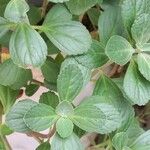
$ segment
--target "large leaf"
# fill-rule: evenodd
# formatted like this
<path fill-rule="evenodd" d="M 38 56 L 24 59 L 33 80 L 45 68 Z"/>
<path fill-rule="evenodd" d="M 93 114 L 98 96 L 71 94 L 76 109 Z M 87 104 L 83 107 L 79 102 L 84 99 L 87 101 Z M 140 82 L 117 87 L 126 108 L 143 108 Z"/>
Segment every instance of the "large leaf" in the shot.
<path fill-rule="evenodd" d="M 143 44 L 149 41 L 150 37 L 150 33 L 149 35 L 150 29 L 150 14 L 141 14 L 140 16 L 136 18 L 133 24 L 131 29 L 132 35 L 134 39 L 137 43 L 142 45 Z"/>
<path fill-rule="evenodd" d="M 24 132 L 22 133 L 26 132 L 25 133 L 30 131 L 29 127 L 27 125 L 24 121 L 25 114 L 33 107 L 39 104 L 31 100 L 24 100 L 17 103 L 17 104 L 13 106 L 9 113 L 7 114 L 6 119 L 6 124 L 12 129 L 17 132 Z"/>
<path fill-rule="evenodd" d="M 78 1 L 74 0 L 68 0 L 70 1 L 66 3 L 66 4 L 71 12 L 73 14 L 78 15 L 82 14 L 93 6 L 97 3 L 98 3 L 98 0 L 76 0 Z"/>
<path fill-rule="evenodd" d="M 99 42 L 95 40 L 94 39 L 90 49 L 89 48 L 88 52 L 82 55 L 76 56 L 75 58 L 79 64 L 81 64 L 86 67 L 91 69 L 100 67 L 105 64 L 108 60 L 108 58 L 105 54 L 104 46 Z"/>
<path fill-rule="evenodd" d="M 19 65 L 20 66 L 25 67 L 29 65 L 31 65 L 35 67 L 40 67 L 45 62 L 47 53 L 47 47 L 44 41 L 37 31 L 36 31 L 29 26 L 30 25 L 25 24 L 21 24 L 19 25 L 18 25 L 16 30 L 13 33 L 11 37 L 9 46 L 10 50 L 11 57 L 15 64 Z"/>
<path fill-rule="evenodd" d="M 42 27 L 41 28 L 41 29 L 47 36 L 56 47 L 67 54 L 71 55 L 75 55 L 84 53 L 85 52 L 90 48 L 91 42 L 91 38 L 89 33 L 85 27 L 80 23 L 75 21 L 71 21 L 71 17 L 69 13 L 70 12 L 67 12 L 66 8 L 60 5 L 56 5 L 51 9 L 47 15 Z M 64 13 L 63 15 L 61 14 Z"/>
<path fill-rule="evenodd" d="M 109 133 L 115 130 L 120 126 L 121 122 L 121 118 L 118 111 L 110 102 L 106 102 L 105 99 L 105 97 L 99 96 L 93 96 L 88 98 L 87 98 L 74 110 L 74 114 L 71 118 L 71 119 L 74 123 L 75 124 L 82 129 L 89 132 L 97 132 L 103 134 Z"/>
<path fill-rule="evenodd" d="M 24 22 L 28 23 L 28 18 L 26 13 L 29 11 L 29 7 L 25 0 L 11 0 L 7 5 L 7 6 L 5 10 L 4 17 L 13 22 Z"/>
<path fill-rule="evenodd" d="M 58 77 L 57 84 L 58 92 L 60 96 L 60 99 L 63 101 L 73 101 L 76 96 L 78 95 L 81 90 L 83 86 L 83 78 L 82 73 L 78 66 L 71 64 L 67 66 L 63 69 Z"/>
<path fill-rule="evenodd" d="M 57 134 L 56 133 L 52 139 L 51 146 L 51 148 L 53 150 L 84 150 L 84 148 L 80 141 L 80 139 L 73 133 L 72 135 L 67 138 L 62 138 Z"/>
<path fill-rule="evenodd" d="M 6 86 L 11 86 L 12 88 L 19 89 L 25 85 L 28 83 L 26 82 L 32 79 L 32 75 L 31 70 L 26 70 L 17 66 L 13 63 L 11 59 L 7 60 L 4 63 L 0 64 L 0 84 Z"/>
<path fill-rule="evenodd" d="M 140 53 L 139 55 L 138 53 L 138 57 L 137 64 L 138 62 L 138 67 L 141 73 L 146 79 L 150 81 L 150 55 L 144 53 Z"/>
<path fill-rule="evenodd" d="M 143 105 L 145 105 L 150 99 L 150 82 L 147 81 L 140 73 L 138 69 L 138 67 L 135 61 L 133 60 L 131 61 L 126 73 L 124 80 L 124 89 L 128 97 L 132 100 L 134 104 Z"/>
<path fill-rule="evenodd" d="M 116 36 L 112 36 L 109 40 L 106 46 L 106 54 L 110 59 L 116 63 L 121 65 L 125 65 L 131 58 L 133 53 L 134 53 L 134 50 L 130 44 L 127 40 L 120 36 L 114 35 Z"/>
<path fill-rule="evenodd" d="M 53 108 L 50 106 L 43 104 L 39 103 L 41 104 L 36 105 L 25 114 L 24 119 L 25 122 L 30 129 L 34 131 L 42 131 L 50 127 L 55 123 L 58 118 L 58 117 Z"/>
<path fill-rule="evenodd" d="M 106 45 L 107 42 L 111 36 L 116 35 L 121 35 L 122 33 L 122 25 L 120 13 L 120 7 L 115 5 L 116 6 L 111 6 L 109 5 L 107 9 L 100 15 L 98 24 L 99 30 L 100 39 L 102 43 Z"/>

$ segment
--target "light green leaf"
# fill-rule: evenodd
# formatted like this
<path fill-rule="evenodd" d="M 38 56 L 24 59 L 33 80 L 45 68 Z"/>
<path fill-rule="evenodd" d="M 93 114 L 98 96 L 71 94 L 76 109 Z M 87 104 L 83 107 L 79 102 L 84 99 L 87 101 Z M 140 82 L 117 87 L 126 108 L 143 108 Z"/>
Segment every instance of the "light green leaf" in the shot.
<path fill-rule="evenodd" d="M 131 31 L 132 32 L 132 36 L 136 42 L 137 43 L 142 45 L 143 44 L 149 41 L 150 37 L 150 33 L 149 35 L 150 29 L 150 14 L 141 14 L 140 16 L 136 18 L 132 26 Z"/>
<path fill-rule="evenodd" d="M 67 137 L 71 136 L 71 135 L 73 132 L 73 126 L 74 128 L 73 122 L 68 118 L 64 118 L 62 117 L 57 121 L 56 126 L 56 130 L 59 135 L 63 138 L 67 138 Z"/>
<path fill-rule="evenodd" d="M 4 63 L 0 64 L 0 84 L 6 86 L 11 86 L 11 88 L 15 89 L 19 89 L 27 84 L 28 81 L 32 79 L 32 75 L 31 70 L 27 69 L 26 70 L 22 68 L 19 67 L 13 63 L 11 59 L 7 60 Z"/>
<path fill-rule="evenodd" d="M 91 37 L 89 33 L 85 27 L 80 23 L 75 21 L 71 21 L 71 17 L 70 15 L 64 7 L 60 5 L 56 5 L 51 9 L 47 15 L 42 27 L 41 28 L 41 29 L 47 36 L 56 47 L 60 50 L 69 55 L 74 55 L 81 54 L 85 52 L 87 52 L 90 47 L 91 43 Z M 63 15 L 61 14 L 64 12 L 65 12 Z"/>
<path fill-rule="evenodd" d="M 81 55 L 74 57 L 76 61 L 80 64 L 81 64 L 86 67 L 91 69 L 100 67 L 105 64 L 108 60 L 108 58 L 105 54 L 104 46 L 99 42 L 95 40 L 94 39 L 90 49 L 89 48 L 88 52 L 82 55 Z"/>
<path fill-rule="evenodd" d="M 29 7 L 25 0 L 11 0 L 7 5 L 7 6 L 4 13 L 4 17 L 13 22 L 24 22 L 29 23 L 29 21 L 27 15 L 28 10 L 29 12 Z"/>
<path fill-rule="evenodd" d="M 60 69 L 60 67 L 56 62 L 55 60 L 49 57 L 41 68 L 42 73 L 45 79 L 50 82 L 52 83 L 56 83 L 59 73 Z"/>
<path fill-rule="evenodd" d="M 139 44 L 136 45 L 139 50 L 146 52 L 150 52 L 150 43 L 146 43 L 142 45 L 137 45 Z"/>
<path fill-rule="evenodd" d="M 72 104 L 66 101 L 64 101 L 62 102 L 56 107 L 56 111 L 57 115 L 58 115 L 62 117 L 68 117 L 74 114 L 74 110 L 72 105 L 70 105 Z"/>
<path fill-rule="evenodd" d="M 48 0 L 48 1 L 56 3 L 62 3 L 68 1 L 70 0 L 68 0 Z"/>
<path fill-rule="evenodd" d="M 99 30 L 100 40 L 105 46 L 108 40 L 109 40 L 111 36 L 116 35 L 122 35 L 122 29 L 123 31 L 122 27 L 123 27 L 122 25 L 120 13 L 120 7 L 115 5 L 116 6 L 113 6 L 109 5 L 107 9 L 105 10 L 107 11 L 102 12 L 102 13 L 99 18 L 98 25 Z"/>
<path fill-rule="evenodd" d="M 10 45 L 9 43 L 11 57 L 15 64 L 19 65 L 20 66 L 25 67 L 29 65 L 31 65 L 35 67 L 40 67 L 45 62 L 47 54 L 47 47 L 44 41 L 37 31 L 36 31 L 29 26 L 30 25 L 25 24 L 21 24 L 19 25 L 18 25 L 16 30 L 13 33 L 10 40 Z"/>
<path fill-rule="evenodd" d="M 82 129 L 89 132 L 97 132 L 103 134 L 109 133 L 115 130 L 120 126 L 121 122 L 121 118 L 117 109 L 110 103 L 105 101 L 105 97 L 99 96 L 94 96 L 87 98 L 74 110 L 74 114 L 71 118 L 71 119 L 74 123 L 76 125 Z"/>
<path fill-rule="evenodd" d="M 150 99 L 150 82 L 147 81 L 140 73 L 138 69 L 138 66 L 134 60 L 131 61 L 126 73 L 124 80 L 124 89 L 128 97 L 132 100 L 134 104 L 143 105 L 145 105 Z"/>
<path fill-rule="evenodd" d="M 17 103 L 17 104 L 13 106 L 9 112 L 6 117 L 6 124 L 12 129 L 17 132 L 21 132 L 25 133 L 31 130 L 29 128 L 27 125 L 24 120 L 25 114 L 33 107 L 39 104 L 31 100 L 24 100 Z"/>
<path fill-rule="evenodd" d="M 71 64 L 67 66 L 66 66 L 60 73 L 58 77 L 57 83 L 57 87 L 60 98 L 63 101 L 73 101 L 76 96 L 78 95 L 81 90 L 83 86 L 83 78 L 82 73 L 78 66 Z"/>
<path fill-rule="evenodd" d="M 50 127 L 55 123 L 58 118 L 58 117 L 53 108 L 50 106 L 43 104 L 39 103 L 41 104 L 36 105 L 29 110 L 25 115 L 24 120 L 27 125 L 31 130 L 39 132 L 40 131 L 42 131 Z"/>
<path fill-rule="evenodd" d="M 99 0 L 76 0 L 78 1 L 73 0 L 69 0 L 69 2 L 66 2 L 67 7 L 68 7 L 72 14 L 78 15 L 82 14 L 92 7 L 99 2 L 97 1 Z"/>
<path fill-rule="evenodd" d="M 138 137 L 132 145 L 131 148 L 133 150 L 149 150 L 150 148 L 150 130 L 147 131 Z"/>
<path fill-rule="evenodd" d="M 132 55 L 134 52 L 134 50 L 130 44 L 127 40 L 120 36 L 115 35 L 111 37 L 108 42 L 106 46 L 106 54 L 110 59 L 111 60 L 120 65 L 124 65 L 131 59 Z"/>
<path fill-rule="evenodd" d="M 49 142 L 45 142 L 41 144 L 35 149 L 38 150 L 51 150 L 51 147 Z"/>
<path fill-rule="evenodd" d="M 138 66 L 138 67 L 141 73 L 146 79 L 150 81 L 150 55 L 149 55 L 145 53 L 142 53 L 138 54 L 137 60 Z"/>
<path fill-rule="evenodd" d="M 56 133 L 52 139 L 51 146 L 52 150 L 84 150 L 84 148 L 80 141 L 80 139 L 73 133 L 72 135 L 67 138 L 62 138 L 57 134 Z"/>
<path fill-rule="evenodd" d="M 52 107 L 55 109 L 56 107 L 59 103 L 59 98 L 58 97 L 54 92 L 50 91 L 46 93 L 43 93 L 40 97 L 40 98 L 39 102 L 42 103 L 43 103 Z"/>

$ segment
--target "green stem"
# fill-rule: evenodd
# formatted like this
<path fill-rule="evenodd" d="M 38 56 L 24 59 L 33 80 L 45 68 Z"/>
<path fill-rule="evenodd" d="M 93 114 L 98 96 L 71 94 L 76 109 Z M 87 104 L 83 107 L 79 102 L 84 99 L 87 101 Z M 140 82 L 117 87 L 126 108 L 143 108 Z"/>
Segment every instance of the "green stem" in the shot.
<path fill-rule="evenodd" d="M 4 144 L 6 150 L 12 150 L 5 136 L 0 135 L 0 139 L 1 139 L 3 144 Z"/>

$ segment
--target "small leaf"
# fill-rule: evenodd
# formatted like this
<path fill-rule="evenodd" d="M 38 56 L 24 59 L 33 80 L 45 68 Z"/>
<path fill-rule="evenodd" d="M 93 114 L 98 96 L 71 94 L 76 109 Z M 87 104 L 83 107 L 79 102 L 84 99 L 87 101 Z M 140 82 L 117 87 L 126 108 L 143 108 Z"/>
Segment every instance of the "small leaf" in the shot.
<path fill-rule="evenodd" d="M 82 54 L 85 52 L 87 52 L 90 47 L 91 43 L 91 37 L 89 33 L 85 27 L 80 23 L 75 21 L 71 21 L 71 17 L 69 13 L 64 7 L 60 5 L 56 5 L 49 11 L 41 29 L 47 36 L 56 47 L 63 52 L 69 55 L 73 55 Z M 62 17 L 62 14 L 64 12 L 66 13 L 64 13 Z M 56 17 L 57 16 L 59 17 Z"/>
<path fill-rule="evenodd" d="M 56 111 L 57 115 L 61 116 L 62 117 L 68 117 L 72 115 L 73 115 L 74 112 L 73 107 L 74 106 L 70 105 L 72 104 L 66 101 L 61 102 L 56 108 Z"/>
<path fill-rule="evenodd" d="M 43 104 L 39 104 L 37 105 L 36 105 L 29 110 L 28 111 L 25 115 L 24 118 L 25 122 L 30 129 L 34 131 L 38 131 L 36 132 L 42 131 L 50 127 L 55 123 L 58 118 L 58 117 L 53 108 L 47 105 Z"/>
<path fill-rule="evenodd" d="M 132 55 L 134 52 L 134 50 L 130 44 L 127 40 L 120 36 L 114 35 L 116 36 L 112 36 L 108 42 L 106 46 L 106 54 L 110 59 L 111 60 L 120 65 L 124 65 L 131 59 Z"/>
<path fill-rule="evenodd" d="M 150 82 L 147 81 L 140 73 L 138 69 L 138 67 L 136 63 L 136 61 L 135 63 L 133 59 L 132 61 L 131 61 L 126 73 L 124 80 L 124 89 L 128 97 L 132 100 L 134 104 L 143 105 L 144 105 L 149 101 L 150 97 Z"/>
<path fill-rule="evenodd" d="M 46 59 L 47 53 L 47 47 L 44 41 L 37 31 L 36 31 L 29 26 L 30 25 L 25 24 L 22 24 L 18 25 L 16 30 L 13 33 L 10 40 L 10 45 L 9 43 L 11 57 L 15 64 L 19 65 L 20 66 L 25 67 L 29 65 L 31 65 L 35 67 L 39 67 L 42 66 Z"/>
<path fill-rule="evenodd" d="M 150 33 L 150 14 L 141 14 L 140 16 L 136 18 L 133 24 L 131 29 L 132 35 L 134 39 L 136 42 L 137 43 L 142 45 L 143 44 L 149 41 L 150 40 L 150 36 L 149 31 Z"/>
<path fill-rule="evenodd" d="M 49 142 L 45 142 L 41 144 L 35 149 L 38 150 L 51 150 L 51 147 Z"/>
<path fill-rule="evenodd" d="M 52 150 L 84 150 L 84 148 L 80 141 L 80 139 L 73 133 L 72 135 L 67 138 L 62 138 L 57 134 L 56 133 L 52 139 L 51 146 Z"/>
<path fill-rule="evenodd" d="M 99 42 L 95 40 L 94 39 L 90 49 L 89 48 L 88 52 L 82 55 L 76 56 L 75 58 L 79 64 L 83 64 L 82 65 L 91 69 L 100 67 L 105 64 L 108 60 L 108 58 L 105 54 L 104 46 Z"/>
<path fill-rule="evenodd" d="M 60 72 L 60 73 L 58 77 L 57 84 L 58 91 L 61 101 L 73 101 L 76 96 L 78 95 L 81 90 L 83 86 L 83 78 L 82 73 L 78 66 L 71 64 L 67 66 Z"/>
<path fill-rule="evenodd" d="M 69 2 L 66 2 L 67 7 L 68 7 L 72 14 L 78 15 L 83 14 L 85 13 L 83 12 L 85 12 L 92 7 L 97 3 L 98 3 L 98 0 L 79 0 L 77 1 L 73 0 L 69 0 Z"/>
<path fill-rule="evenodd" d="M 11 59 L 7 60 L 4 63 L 0 64 L 0 84 L 4 85 L 5 86 L 11 86 L 11 88 L 15 89 L 19 89 L 27 84 L 28 81 L 32 79 L 32 75 L 31 70 L 27 69 L 26 70 L 22 68 L 19 67 L 13 63 Z"/>
<path fill-rule="evenodd" d="M 72 134 L 73 130 L 73 126 L 74 126 L 72 122 L 69 118 L 63 118 L 63 117 L 59 119 L 56 124 L 56 130 L 58 133 L 62 138 L 66 138 L 70 136 Z"/>
<path fill-rule="evenodd" d="M 76 108 L 75 108 L 73 117 L 72 115 L 71 118 L 71 119 L 75 125 L 88 132 L 95 132 L 103 134 L 109 133 L 115 130 L 119 127 L 121 122 L 121 118 L 118 111 L 111 103 L 107 102 L 105 102 L 105 98 L 101 96 L 93 96 L 88 98 L 87 98 Z"/>
<path fill-rule="evenodd" d="M 24 22 L 28 23 L 28 21 L 29 23 L 28 18 L 26 13 L 29 11 L 29 7 L 25 0 L 11 0 L 7 5 L 7 6 L 5 10 L 4 17 L 13 22 Z"/>
<path fill-rule="evenodd" d="M 58 97 L 54 92 L 50 91 L 46 93 L 44 93 L 42 94 L 39 101 L 41 103 L 43 103 L 52 107 L 55 109 L 56 107 L 59 103 L 59 98 Z"/>
<path fill-rule="evenodd" d="M 21 132 L 25 133 L 31 130 L 29 128 L 27 125 L 24 120 L 25 114 L 33 107 L 39 104 L 31 100 L 24 100 L 17 103 L 17 104 L 13 106 L 9 112 L 6 117 L 6 124 L 12 129 L 17 132 Z"/>
<path fill-rule="evenodd" d="M 9 135 L 13 133 L 13 132 L 6 124 L 2 124 L 1 126 L 0 124 L 0 134 L 3 136 Z"/>
<path fill-rule="evenodd" d="M 29 84 L 31 85 L 27 85 L 26 88 L 25 93 L 27 96 L 31 96 L 35 94 L 39 88 L 39 85 L 35 84 Z"/>

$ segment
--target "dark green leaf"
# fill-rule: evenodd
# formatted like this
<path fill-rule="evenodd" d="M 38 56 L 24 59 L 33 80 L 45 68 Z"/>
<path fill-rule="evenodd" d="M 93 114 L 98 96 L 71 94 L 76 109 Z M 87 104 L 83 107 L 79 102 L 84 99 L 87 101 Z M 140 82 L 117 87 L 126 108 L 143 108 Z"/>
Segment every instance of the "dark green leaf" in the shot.
<path fill-rule="evenodd" d="M 35 84 L 29 84 L 31 85 L 27 85 L 26 88 L 25 93 L 27 96 L 31 96 L 36 93 L 39 88 L 39 85 Z"/>
<path fill-rule="evenodd" d="M 35 149 L 38 150 L 50 150 L 51 148 L 50 143 L 49 142 L 45 142 L 41 144 Z"/>

